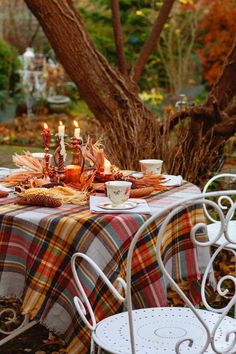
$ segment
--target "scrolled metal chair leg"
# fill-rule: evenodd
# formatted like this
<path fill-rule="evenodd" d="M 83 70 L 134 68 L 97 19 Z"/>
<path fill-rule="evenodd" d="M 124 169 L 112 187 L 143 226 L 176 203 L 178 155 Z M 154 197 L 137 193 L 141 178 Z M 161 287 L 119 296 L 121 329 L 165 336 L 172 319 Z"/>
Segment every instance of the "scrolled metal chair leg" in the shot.
<path fill-rule="evenodd" d="M 20 325 L 12 330 L 7 331 L 0 328 L 0 333 L 5 334 L 6 334 L 6 338 L 5 336 L 1 341 L 0 339 L 0 346 L 1 346 L 8 342 L 19 335 L 20 334 L 37 324 L 37 321 L 29 321 L 29 316 L 25 314 L 24 319 Z M 8 317 L 5 321 L 3 321 L 6 326 L 12 324 L 17 323 L 17 314 L 15 309 L 8 307 L 10 308 L 5 308 L 1 310 L 0 311 L 0 317 L 7 314 L 8 313 L 12 316 Z"/>

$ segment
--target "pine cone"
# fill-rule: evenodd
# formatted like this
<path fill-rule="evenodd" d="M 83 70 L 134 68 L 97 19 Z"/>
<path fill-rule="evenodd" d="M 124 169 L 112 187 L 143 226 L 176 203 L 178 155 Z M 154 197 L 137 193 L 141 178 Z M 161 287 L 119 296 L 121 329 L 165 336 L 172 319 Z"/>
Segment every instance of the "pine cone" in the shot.
<path fill-rule="evenodd" d="M 56 208 L 61 206 L 62 204 L 62 202 L 58 199 L 53 197 L 40 194 L 30 194 L 32 195 L 24 196 L 19 196 L 16 202 L 17 204 L 24 205 L 29 205 L 47 207 Z"/>

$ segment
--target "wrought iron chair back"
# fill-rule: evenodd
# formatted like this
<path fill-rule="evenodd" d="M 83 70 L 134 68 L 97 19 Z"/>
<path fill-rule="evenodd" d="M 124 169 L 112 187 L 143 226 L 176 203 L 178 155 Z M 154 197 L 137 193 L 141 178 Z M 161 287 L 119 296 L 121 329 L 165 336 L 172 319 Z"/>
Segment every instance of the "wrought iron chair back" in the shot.
<path fill-rule="evenodd" d="M 223 173 L 214 176 L 210 179 L 209 180 L 205 185 L 202 192 L 205 193 L 212 192 L 213 190 L 212 189 L 215 183 L 225 182 L 232 183 L 235 179 L 235 188 L 236 186 L 236 174 L 230 173 Z M 224 195 L 219 197 L 217 202 L 220 207 L 225 212 L 228 208 L 228 206 L 233 206 L 231 205 L 235 202 L 234 201 L 229 195 Z M 210 213 L 206 206 L 206 205 L 203 206 L 206 217 L 207 215 L 208 220 L 212 222 L 213 223 L 218 221 L 215 216 L 211 213 Z M 220 188 L 217 188 L 215 191 L 219 190 L 223 191 L 223 189 L 220 185 Z M 226 190 L 229 189 L 227 186 Z"/>
<path fill-rule="evenodd" d="M 167 279 L 170 285 L 179 295 L 185 303 L 187 307 L 191 309 L 192 313 L 199 321 L 205 330 L 206 338 L 203 348 L 198 352 L 191 352 L 195 354 L 206 353 L 207 349 L 210 345 L 214 353 L 236 353 L 236 320 L 235 326 L 226 333 L 225 342 L 231 342 L 223 348 L 218 349 L 216 343 L 216 332 L 223 320 L 230 310 L 236 303 L 236 291 L 229 301 L 228 304 L 219 309 L 212 307 L 209 303 L 205 295 L 206 285 L 213 268 L 212 265 L 220 251 L 228 244 L 232 242 L 236 244 L 236 240 L 230 239 L 227 229 L 231 218 L 236 208 L 236 203 L 233 203 L 225 216 L 219 204 L 207 198 L 217 197 L 219 198 L 227 196 L 231 199 L 236 196 L 236 190 L 222 191 L 201 194 L 194 198 L 180 202 L 158 214 L 158 218 L 161 214 L 168 213 L 159 230 L 156 245 L 156 256 L 161 270 Z M 202 279 L 201 288 L 201 297 L 204 307 L 209 311 L 220 314 L 211 330 L 205 320 L 201 317 L 201 313 L 195 307 L 169 273 L 162 259 L 162 254 L 161 250 L 166 228 L 173 218 L 177 215 L 184 209 L 200 203 L 205 207 L 209 206 L 214 209 L 218 215 L 218 219 L 221 225 L 213 240 L 202 243 L 197 240 L 197 235 L 198 231 L 207 230 L 207 224 L 203 223 L 196 224 L 192 228 L 190 236 L 193 243 L 199 247 L 208 247 L 216 243 L 223 233 L 226 239 L 225 244 L 218 247 L 213 254 L 205 271 Z M 134 329 L 131 287 L 132 265 L 133 252 L 138 241 L 142 234 L 151 224 L 156 219 L 156 214 L 145 222 L 136 234 L 131 243 L 129 250 L 127 264 L 127 306 L 129 321 L 131 346 L 132 350 L 132 354 L 136 353 Z M 236 279 L 235 275 L 225 275 L 218 281 L 216 289 L 219 295 L 224 297 L 228 295 L 229 290 L 221 286 L 226 281 L 232 281 L 236 290 Z M 187 342 L 190 347 L 195 343 L 191 336 L 177 341 L 175 348 L 175 353 L 182 353 L 181 346 Z M 232 347 L 235 350 L 232 352 Z"/>

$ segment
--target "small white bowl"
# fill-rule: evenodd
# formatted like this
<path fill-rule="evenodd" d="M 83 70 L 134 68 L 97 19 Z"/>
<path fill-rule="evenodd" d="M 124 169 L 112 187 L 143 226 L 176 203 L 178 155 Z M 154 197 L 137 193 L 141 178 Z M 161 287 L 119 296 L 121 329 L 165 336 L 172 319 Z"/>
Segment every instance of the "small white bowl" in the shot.
<path fill-rule="evenodd" d="M 40 160 L 44 159 L 45 153 L 43 152 L 34 152 L 30 154 L 32 155 L 32 156 Z"/>
<path fill-rule="evenodd" d="M 42 162 L 44 159 L 45 153 L 43 152 L 34 152 L 30 154 L 32 155 L 32 156 L 36 158 L 40 161 Z M 51 162 L 52 154 L 49 154 L 49 164 L 51 164 Z"/>
<path fill-rule="evenodd" d="M 140 160 L 141 171 L 145 174 L 151 174 L 160 175 L 161 173 L 162 168 L 163 160 L 153 159 L 143 159 L 145 160 Z"/>

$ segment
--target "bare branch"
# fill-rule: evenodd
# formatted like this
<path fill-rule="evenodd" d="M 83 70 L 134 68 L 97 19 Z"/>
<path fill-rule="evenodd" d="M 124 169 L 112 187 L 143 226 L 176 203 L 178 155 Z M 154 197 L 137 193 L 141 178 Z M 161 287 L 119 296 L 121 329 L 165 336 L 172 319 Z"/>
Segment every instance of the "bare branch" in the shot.
<path fill-rule="evenodd" d="M 163 28 L 167 20 L 175 0 L 165 0 L 154 23 L 152 30 L 141 51 L 139 56 L 132 69 L 130 75 L 132 80 L 136 82 L 138 82 L 140 78 L 145 65 L 151 53 L 152 53 L 156 46 Z"/>
<path fill-rule="evenodd" d="M 40 24 L 38 23 L 32 36 L 31 37 L 29 44 L 30 47 L 32 47 L 35 39 L 37 36 L 40 29 Z"/>
<path fill-rule="evenodd" d="M 125 58 L 124 49 L 123 39 L 122 30 L 120 19 L 120 15 L 119 0 L 111 0 L 112 20 L 113 27 L 114 39 L 116 47 L 116 51 L 117 55 L 118 63 L 119 70 L 122 74 L 127 75 L 127 70 Z"/>

